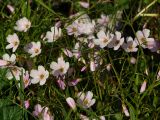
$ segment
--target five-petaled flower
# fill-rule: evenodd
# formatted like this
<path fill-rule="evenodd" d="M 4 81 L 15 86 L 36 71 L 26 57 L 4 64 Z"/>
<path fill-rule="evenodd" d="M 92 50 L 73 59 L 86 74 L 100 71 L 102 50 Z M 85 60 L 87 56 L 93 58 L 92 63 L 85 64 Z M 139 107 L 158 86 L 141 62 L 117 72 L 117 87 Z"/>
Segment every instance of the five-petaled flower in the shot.
<path fill-rule="evenodd" d="M 39 67 L 38 65 L 38 70 L 32 69 L 30 73 L 31 78 L 32 76 L 31 83 L 33 84 L 37 84 L 39 82 L 40 85 L 44 85 L 46 82 L 46 80 L 49 76 L 49 72 L 47 70 L 46 71 L 44 67 L 40 65 Z"/>
<path fill-rule="evenodd" d="M 20 42 L 19 39 L 19 38 L 15 32 L 13 35 L 8 35 L 7 38 L 6 38 L 8 43 L 9 43 L 6 47 L 6 49 L 11 49 L 12 47 L 12 52 L 15 52 L 18 47 Z"/>

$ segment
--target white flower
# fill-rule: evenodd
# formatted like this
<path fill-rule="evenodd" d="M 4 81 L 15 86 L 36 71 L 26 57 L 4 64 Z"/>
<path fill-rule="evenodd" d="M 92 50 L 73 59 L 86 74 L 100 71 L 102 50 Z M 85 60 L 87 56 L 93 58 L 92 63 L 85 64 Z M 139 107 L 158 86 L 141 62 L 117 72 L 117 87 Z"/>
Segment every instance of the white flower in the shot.
<path fill-rule="evenodd" d="M 123 43 L 122 48 L 123 46 L 123 49 L 127 52 L 137 52 L 138 48 L 136 48 L 137 46 L 137 42 L 132 40 L 134 39 L 132 37 L 128 37 L 127 39 L 127 43 Z"/>
<path fill-rule="evenodd" d="M 102 48 L 106 47 L 111 41 L 113 38 L 113 34 L 110 34 L 108 31 L 107 36 L 103 30 L 102 30 L 98 32 L 97 35 L 98 39 L 94 39 L 94 43 L 97 45 L 98 45 Z"/>
<path fill-rule="evenodd" d="M 31 57 L 34 57 L 40 54 L 41 52 L 41 43 L 39 42 L 31 42 L 30 47 L 27 52 L 31 54 L 30 58 Z"/>
<path fill-rule="evenodd" d="M 52 42 L 57 40 L 58 39 L 62 36 L 62 32 L 61 28 L 59 28 L 55 26 L 50 29 L 52 30 L 47 32 L 45 38 L 49 41 L 47 42 Z"/>
<path fill-rule="evenodd" d="M 65 99 L 67 100 L 66 101 L 70 107 L 74 110 L 76 109 L 76 104 L 73 98 L 69 97 Z"/>
<path fill-rule="evenodd" d="M 38 66 L 38 70 L 31 70 L 30 75 L 32 77 L 31 82 L 33 84 L 37 84 L 39 82 L 40 85 L 44 85 L 46 81 L 46 80 L 49 76 L 49 72 L 46 70 L 45 69 L 43 66 Z"/>
<path fill-rule="evenodd" d="M 106 26 L 107 25 L 109 21 L 109 17 L 103 14 L 101 14 L 101 18 L 97 19 L 97 22 L 101 25 Z"/>
<path fill-rule="evenodd" d="M 43 108 L 40 104 L 36 104 L 34 107 L 33 115 L 35 116 L 39 116 L 42 111 L 44 107 Z"/>
<path fill-rule="evenodd" d="M 136 42 L 144 48 L 147 48 L 152 49 L 154 46 L 154 42 L 155 42 L 154 38 L 149 38 L 150 32 L 150 30 L 148 29 L 144 29 L 141 31 L 137 31 L 136 33 L 136 37 L 138 38 L 135 38 Z"/>
<path fill-rule="evenodd" d="M 0 59 L 0 67 L 2 67 L 7 66 L 12 64 L 13 66 L 15 63 L 16 59 L 16 55 L 14 54 L 13 53 L 10 57 L 9 54 L 5 54 L 1 57 L 4 59 Z"/>
<path fill-rule="evenodd" d="M 17 27 L 16 25 L 14 28 L 16 30 L 22 32 L 27 32 L 27 31 L 31 26 L 31 22 L 25 17 L 24 17 L 20 19 L 16 22 Z"/>
<path fill-rule="evenodd" d="M 82 92 L 79 92 L 77 96 L 78 97 L 77 102 L 78 104 L 84 108 L 88 108 L 92 106 L 95 102 L 97 100 L 93 99 L 92 100 L 93 94 L 91 91 L 88 91 L 86 94 Z"/>
<path fill-rule="evenodd" d="M 18 47 L 20 42 L 18 37 L 16 33 L 12 34 L 14 35 L 8 35 L 7 38 L 6 38 L 8 43 L 9 43 L 6 47 L 6 49 L 11 49 L 12 47 L 12 52 L 15 52 Z"/>
<path fill-rule="evenodd" d="M 60 75 L 61 76 L 67 73 L 67 72 L 69 68 L 69 62 L 65 62 L 63 58 L 64 57 L 59 57 L 57 61 L 57 64 L 56 62 L 52 62 L 50 66 L 50 67 L 53 71 L 52 72 L 53 75 L 58 77 Z"/>
<path fill-rule="evenodd" d="M 10 70 L 8 70 L 6 75 L 7 79 L 11 80 L 11 79 L 15 78 L 16 80 L 20 80 L 21 75 L 23 75 L 25 71 L 24 68 L 15 66 L 13 67 L 11 67 Z"/>
<path fill-rule="evenodd" d="M 108 45 L 109 48 L 114 48 L 114 50 L 118 50 L 120 46 L 124 43 L 124 38 L 121 38 L 121 33 L 117 31 L 116 30 L 114 38 L 112 40 Z"/>

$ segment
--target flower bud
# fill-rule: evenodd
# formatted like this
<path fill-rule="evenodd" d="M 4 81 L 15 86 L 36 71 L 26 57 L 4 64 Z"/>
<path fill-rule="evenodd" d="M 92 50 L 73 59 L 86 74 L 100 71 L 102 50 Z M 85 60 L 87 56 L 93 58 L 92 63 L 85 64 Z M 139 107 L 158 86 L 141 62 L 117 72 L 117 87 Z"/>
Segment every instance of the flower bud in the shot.
<path fill-rule="evenodd" d="M 143 93 L 145 91 L 147 82 L 145 79 L 141 86 L 140 91 L 140 93 Z"/>
<path fill-rule="evenodd" d="M 73 98 L 69 97 L 65 99 L 67 100 L 66 101 L 68 105 L 69 105 L 71 109 L 75 110 L 76 108 L 76 104 Z"/>

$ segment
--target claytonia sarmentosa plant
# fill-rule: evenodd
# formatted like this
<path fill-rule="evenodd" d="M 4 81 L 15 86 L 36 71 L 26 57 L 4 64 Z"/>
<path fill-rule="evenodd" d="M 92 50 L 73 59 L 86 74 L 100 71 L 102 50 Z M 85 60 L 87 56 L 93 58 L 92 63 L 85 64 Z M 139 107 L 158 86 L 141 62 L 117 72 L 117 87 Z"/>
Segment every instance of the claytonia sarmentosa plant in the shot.
<path fill-rule="evenodd" d="M 72 2 L 68 15 L 63 16 L 63 12 L 56 12 L 55 8 L 60 4 L 58 1 L 51 3 L 49 7 L 47 2 L 39 1 L 34 2 L 30 1 L 23 5 L 22 14 L 18 16 L 18 9 L 11 5 L 7 5 L 7 9 L 11 12 L 11 16 L 5 16 L 2 13 L 2 19 L 9 18 L 13 19 L 11 27 L 8 31 L 4 25 L 4 30 L 6 30 L 5 39 L 1 42 L 2 46 L 2 50 L 0 62 L 0 67 L 2 70 L 0 77 L 4 77 L 9 80 L 10 92 L 14 102 L 28 111 L 32 110 L 33 112 L 28 112 L 31 117 L 28 119 L 36 118 L 41 120 L 66 119 L 96 120 L 98 119 L 102 120 L 109 119 L 115 119 L 118 115 L 124 118 L 127 117 L 131 119 L 134 114 L 131 116 L 130 109 L 138 110 L 137 104 L 143 109 L 138 111 L 144 116 L 142 101 L 141 95 L 145 98 L 149 90 L 151 95 L 156 96 L 156 92 L 152 93 L 150 86 L 152 83 L 154 90 L 159 84 L 158 82 L 160 77 L 159 66 L 155 61 L 159 60 L 154 56 L 156 56 L 160 48 L 160 43 L 152 28 L 148 27 L 149 21 L 146 21 L 145 25 L 137 27 L 129 25 L 132 29 L 130 34 L 125 21 L 125 11 L 119 10 L 115 2 L 112 3 L 116 9 L 112 14 L 107 14 L 99 8 L 98 12 L 96 7 L 104 9 L 99 4 L 105 5 L 107 1 L 103 1 L 99 0 L 95 5 L 93 1 L 78 1 Z M 155 109 L 158 106 L 154 99 Z M 21 17 L 18 21 L 16 18 L 21 16 Z M 151 60 L 153 63 L 148 66 Z M 36 4 L 36 9 L 32 7 Z M 134 17 L 130 20 L 134 22 Z M 10 20 L 6 20 L 8 25 Z M 9 93 L 6 89 L 6 95 Z M 131 90 L 127 89 L 128 85 Z M 147 74 L 144 70 L 148 70 Z M 64 9 L 67 6 L 63 5 Z M 141 100 L 141 103 L 136 102 Z M 157 53 L 151 54 L 156 51 Z M 147 55 L 149 52 L 150 56 Z"/>

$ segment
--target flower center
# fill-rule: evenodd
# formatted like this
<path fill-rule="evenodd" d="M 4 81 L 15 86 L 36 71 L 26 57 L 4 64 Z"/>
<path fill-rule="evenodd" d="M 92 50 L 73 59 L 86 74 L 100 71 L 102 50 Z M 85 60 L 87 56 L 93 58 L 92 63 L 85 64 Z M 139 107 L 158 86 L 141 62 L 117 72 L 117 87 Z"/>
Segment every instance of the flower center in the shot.
<path fill-rule="evenodd" d="M 147 42 L 145 37 L 143 37 L 142 39 L 141 37 L 142 44 L 145 44 L 145 46 Z"/>
<path fill-rule="evenodd" d="M 87 105 L 89 103 L 88 99 L 85 99 L 83 102 L 84 105 Z"/>
<path fill-rule="evenodd" d="M 40 50 L 36 48 L 34 49 L 35 53 L 38 53 L 39 51 Z"/>
<path fill-rule="evenodd" d="M 26 24 L 26 28 L 29 28 L 29 24 Z"/>
<path fill-rule="evenodd" d="M 44 74 L 41 74 L 40 77 L 41 80 L 44 79 Z"/>
<path fill-rule="evenodd" d="M 62 67 L 58 70 L 63 73 L 64 72 L 64 68 Z"/>
<path fill-rule="evenodd" d="M 15 47 L 16 46 L 18 45 L 18 41 L 16 41 L 13 43 Z"/>
<path fill-rule="evenodd" d="M 73 27 L 72 30 L 72 32 L 77 32 L 77 28 Z"/>
<path fill-rule="evenodd" d="M 103 43 L 107 43 L 108 41 L 108 39 L 104 38 L 103 41 Z"/>
<path fill-rule="evenodd" d="M 115 43 L 115 45 L 118 45 L 120 41 L 116 40 Z"/>

